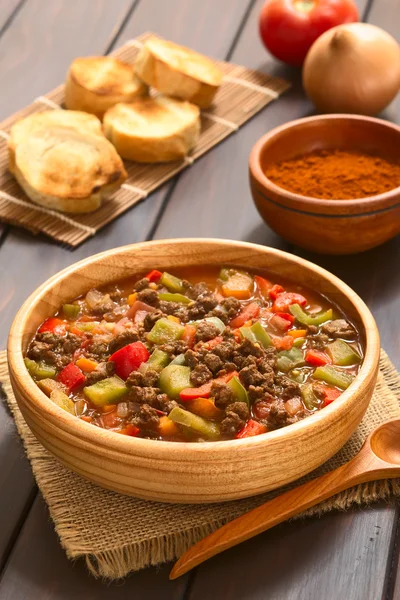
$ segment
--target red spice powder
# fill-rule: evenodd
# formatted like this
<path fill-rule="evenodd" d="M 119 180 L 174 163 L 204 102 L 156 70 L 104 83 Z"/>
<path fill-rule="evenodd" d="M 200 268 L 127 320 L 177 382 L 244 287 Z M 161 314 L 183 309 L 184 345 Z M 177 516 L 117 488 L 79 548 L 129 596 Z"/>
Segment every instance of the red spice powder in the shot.
<path fill-rule="evenodd" d="M 266 176 L 275 184 L 289 191 L 306 196 L 323 199 L 349 199 L 362 198 L 383 193 L 400 186 L 400 164 L 391 162 L 381 157 L 354 151 L 336 150 L 324 150 L 313 152 L 296 158 L 269 165 L 265 171 Z"/>

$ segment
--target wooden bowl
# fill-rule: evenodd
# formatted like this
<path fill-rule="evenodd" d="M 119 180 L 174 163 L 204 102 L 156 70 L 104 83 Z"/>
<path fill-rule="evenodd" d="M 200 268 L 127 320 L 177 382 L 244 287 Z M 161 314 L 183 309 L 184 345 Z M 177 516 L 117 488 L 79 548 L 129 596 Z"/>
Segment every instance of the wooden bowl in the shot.
<path fill-rule="evenodd" d="M 252 149 L 249 162 L 251 191 L 256 207 L 266 223 L 287 241 L 312 251 L 330 254 L 346 254 L 360 252 L 374 247 L 390 239 L 400 232 L 400 187 L 379 195 L 359 199 L 339 200 L 326 200 L 309 197 L 290 192 L 274 184 L 264 173 L 268 164 L 288 159 L 317 150 L 330 149 L 343 149 L 374 153 L 393 160 L 399 160 L 400 126 L 378 119 L 355 115 L 332 114 L 312 117 L 296 120 L 274 129 L 262 137 Z"/>
<path fill-rule="evenodd" d="M 186 503 L 206 503 L 232 500 L 258 494 L 289 483 L 316 468 L 340 449 L 358 425 L 369 403 L 377 377 L 380 345 L 378 332 L 372 315 L 360 298 L 343 282 L 323 269 L 298 257 L 270 248 L 242 242 L 206 239 L 178 239 L 143 243 L 122 247 L 93 256 L 67 268 L 47 281 L 30 296 L 18 313 L 12 325 L 8 345 L 10 377 L 16 399 L 26 421 L 38 440 L 67 467 L 99 485 L 122 493 L 156 501 Z M 276 431 L 246 439 L 204 443 L 181 443 L 132 438 L 95 427 L 69 414 L 50 401 L 32 380 L 24 364 L 24 354 L 39 324 L 57 311 L 62 304 L 88 291 L 91 287 L 109 283 L 152 269 L 177 269 L 181 266 L 218 265 L 223 264 L 256 269 L 266 269 L 278 279 L 282 276 L 300 282 L 321 293 L 340 306 L 359 328 L 365 347 L 365 358 L 359 374 L 351 385 L 334 403 L 300 422 Z"/>

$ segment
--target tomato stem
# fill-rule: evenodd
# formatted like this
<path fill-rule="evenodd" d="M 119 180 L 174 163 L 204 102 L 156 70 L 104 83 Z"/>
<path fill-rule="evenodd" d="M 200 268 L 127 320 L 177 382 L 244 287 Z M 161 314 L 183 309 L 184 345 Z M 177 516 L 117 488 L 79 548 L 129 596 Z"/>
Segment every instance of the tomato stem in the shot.
<path fill-rule="evenodd" d="M 315 0 L 295 0 L 294 5 L 295 8 L 301 12 L 305 12 L 305 13 L 309 12 L 314 8 L 316 3 Z"/>

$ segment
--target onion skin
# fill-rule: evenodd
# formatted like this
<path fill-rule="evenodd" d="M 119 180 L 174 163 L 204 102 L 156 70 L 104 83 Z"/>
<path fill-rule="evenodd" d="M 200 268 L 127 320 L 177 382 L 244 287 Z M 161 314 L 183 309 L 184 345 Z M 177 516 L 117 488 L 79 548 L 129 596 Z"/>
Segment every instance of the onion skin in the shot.
<path fill-rule="evenodd" d="M 375 115 L 385 108 L 394 98 L 400 89 L 400 47 L 393 37 L 383 30 L 375 26 L 362 23 L 353 23 L 336 27 L 326 32 L 314 42 L 306 58 L 303 69 L 303 85 L 306 93 L 319 111 L 325 113 L 353 113 L 371 116 Z"/>

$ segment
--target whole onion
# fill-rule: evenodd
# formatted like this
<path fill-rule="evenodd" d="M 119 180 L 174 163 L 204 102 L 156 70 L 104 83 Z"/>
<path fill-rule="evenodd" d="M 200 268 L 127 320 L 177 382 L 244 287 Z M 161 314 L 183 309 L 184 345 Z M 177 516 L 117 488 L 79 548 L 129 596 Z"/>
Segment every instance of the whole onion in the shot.
<path fill-rule="evenodd" d="M 388 105 L 398 93 L 400 86 L 400 48 L 395 39 L 382 29 L 372 25 L 361 23 L 352 23 L 335 27 L 326 32 L 317 39 L 308 52 L 303 69 L 303 85 L 306 93 L 320 112 L 355 113 L 369 115 L 375 115 Z"/>

